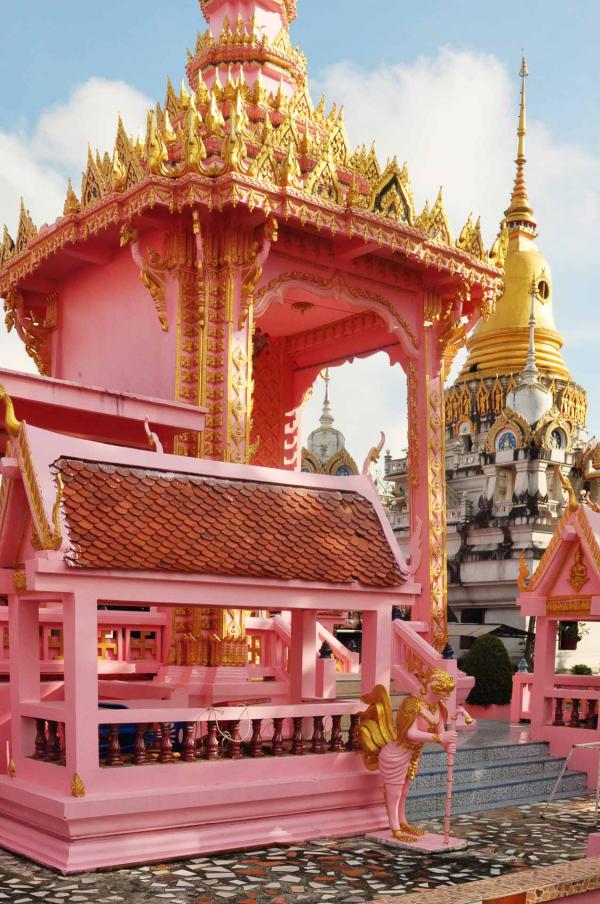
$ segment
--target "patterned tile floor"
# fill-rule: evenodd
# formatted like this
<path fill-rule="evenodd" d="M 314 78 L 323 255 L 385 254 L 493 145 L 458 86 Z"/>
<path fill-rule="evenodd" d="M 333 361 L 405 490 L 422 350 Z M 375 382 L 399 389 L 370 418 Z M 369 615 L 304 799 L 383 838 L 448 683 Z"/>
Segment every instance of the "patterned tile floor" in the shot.
<path fill-rule="evenodd" d="M 185 861 L 64 877 L 0 850 L 0 903 L 21 904 L 120 904 L 212 904 L 216 902 L 239 904 L 280 904 L 291 901 L 313 904 L 344 898 L 344 904 L 374 901 L 380 895 L 401 896 L 411 892 L 460 884 L 535 867 L 577 859 L 584 856 L 588 832 L 594 831 L 594 799 L 590 795 L 554 803 L 543 820 L 541 805 L 501 809 L 473 815 L 456 816 L 453 822 L 453 834 L 469 839 L 469 848 L 449 854 L 426 855 L 408 851 L 397 851 L 359 837 L 201 857 Z"/>

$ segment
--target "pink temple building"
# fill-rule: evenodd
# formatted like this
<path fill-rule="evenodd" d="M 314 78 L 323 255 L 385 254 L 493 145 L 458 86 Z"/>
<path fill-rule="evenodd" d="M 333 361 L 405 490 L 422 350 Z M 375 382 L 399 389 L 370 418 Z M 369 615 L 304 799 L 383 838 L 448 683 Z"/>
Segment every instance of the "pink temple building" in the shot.
<path fill-rule="evenodd" d="M 341 111 L 313 105 L 307 86 L 305 57 L 289 43 L 295 0 L 200 0 L 209 27 L 186 62 L 187 82 L 149 113 L 145 142 L 130 138 L 120 120 L 113 155 L 89 155 L 79 197 L 69 184 L 63 217 L 37 230 L 23 206 L 16 238 L 5 232 L 0 251 L 0 284 L 8 327 L 16 329 L 41 375 L 0 372 L 5 409 L 0 500 L 0 674 L 11 678 L 0 689 L 7 772 L 0 779 L 0 844 L 66 872 L 277 841 L 365 831 L 385 823 L 380 775 L 367 772 L 355 750 L 358 701 L 336 699 L 335 670 L 357 671 L 358 661 L 318 622 L 318 611 L 363 613 L 361 680 L 365 692 L 378 684 L 414 691 L 419 671 L 441 663 L 446 634 L 443 374 L 476 318 L 490 314 L 501 287 L 499 262 L 484 250 L 479 229 L 470 218 L 456 241 L 450 233 L 441 200 L 416 215 L 407 170 L 394 160 L 381 167 L 373 149 L 350 150 Z M 411 532 L 407 559 L 399 550 L 368 473 L 375 449 L 358 476 L 335 477 L 300 472 L 299 416 L 303 400 L 322 368 L 382 350 L 407 373 Z M 411 608 L 413 621 L 390 623 L 391 608 Z M 324 638 L 332 645 L 334 659 L 317 657 Z M 460 695 L 470 683 L 458 674 Z"/>

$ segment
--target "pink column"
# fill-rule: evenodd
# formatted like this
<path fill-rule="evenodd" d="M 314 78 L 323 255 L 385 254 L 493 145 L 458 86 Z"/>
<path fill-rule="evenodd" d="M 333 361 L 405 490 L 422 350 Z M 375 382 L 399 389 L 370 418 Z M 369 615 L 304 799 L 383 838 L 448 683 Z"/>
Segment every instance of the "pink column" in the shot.
<path fill-rule="evenodd" d="M 362 642 L 361 665 L 361 694 L 370 693 L 377 684 L 381 684 L 388 688 L 390 680 L 391 630 L 391 608 L 386 608 L 381 611 L 362 611 Z"/>
<path fill-rule="evenodd" d="M 307 610 L 293 610 L 291 614 L 291 648 L 289 654 L 291 658 L 291 703 L 298 703 L 304 698 L 314 698 L 316 693 L 316 667 L 317 643 L 316 612 Z"/>
<path fill-rule="evenodd" d="M 66 764 L 68 776 L 77 773 L 85 785 L 98 771 L 98 728 L 96 715 L 98 707 L 97 612 L 97 600 L 93 594 L 84 593 L 65 595 L 63 607 L 66 747 Z"/>
<path fill-rule="evenodd" d="M 556 649 L 556 637 L 557 621 L 544 617 L 539 617 L 536 622 L 534 653 L 534 667 L 530 706 L 531 716 L 531 727 L 542 726 L 548 722 L 548 706 L 544 704 L 544 698 L 546 691 L 550 692 L 554 685 Z"/>
<path fill-rule="evenodd" d="M 37 600 L 21 599 L 15 595 L 9 595 L 10 669 L 11 726 L 11 755 L 18 767 L 22 757 L 33 754 L 33 740 L 35 732 L 33 720 L 22 720 L 21 715 L 22 703 L 40 701 L 39 605 Z"/>

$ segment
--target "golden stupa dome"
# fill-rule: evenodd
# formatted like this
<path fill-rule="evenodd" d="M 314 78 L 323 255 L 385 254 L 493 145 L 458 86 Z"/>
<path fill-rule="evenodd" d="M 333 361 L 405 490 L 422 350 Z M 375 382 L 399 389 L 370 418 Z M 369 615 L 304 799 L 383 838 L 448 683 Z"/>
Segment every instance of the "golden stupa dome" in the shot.
<path fill-rule="evenodd" d="M 521 98 L 518 135 L 517 173 L 509 207 L 506 211 L 499 242 L 505 241 L 505 288 L 493 314 L 486 320 L 480 320 L 467 342 L 468 357 L 458 379 L 462 381 L 474 377 L 487 377 L 520 373 L 525 366 L 529 345 L 529 326 L 532 288 L 536 289 L 534 308 L 535 320 L 535 342 L 537 362 L 542 374 L 569 380 L 570 374 L 560 352 L 563 342 L 554 320 L 551 270 L 546 259 L 536 244 L 536 225 L 528 199 L 525 178 L 525 78 L 528 74 L 524 59 L 521 71 Z"/>

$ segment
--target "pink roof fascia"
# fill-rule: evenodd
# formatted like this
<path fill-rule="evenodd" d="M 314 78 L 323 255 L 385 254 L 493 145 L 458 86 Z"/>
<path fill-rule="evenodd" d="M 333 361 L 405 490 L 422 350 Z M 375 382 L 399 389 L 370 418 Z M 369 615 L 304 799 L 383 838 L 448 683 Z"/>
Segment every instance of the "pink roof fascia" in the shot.
<path fill-rule="evenodd" d="M 140 445 L 145 442 L 143 422 L 147 417 L 152 428 L 158 428 L 159 435 L 165 432 L 169 436 L 186 431 L 201 432 L 204 427 L 206 409 L 177 401 L 134 395 L 33 374 L 22 373 L 0 368 L 0 381 L 15 405 L 16 416 L 20 419 L 27 418 L 27 403 L 34 403 L 48 408 L 48 416 L 56 422 L 57 408 L 76 417 L 81 414 L 89 414 L 106 419 L 114 424 L 115 434 L 119 425 L 129 421 L 129 426 L 139 425 Z"/>
<path fill-rule="evenodd" d="M 522 591 L 517 600 L 523 615 L 545 615 L 545 604 L 547 597 L 551 595 L 555 584 L 565 567 L 565 562 L 575 542 L 580 541 L 584 550 L 588 552 L 586 560 L 593 572 L 593 576 L 580 595 L 592 597 L 592 615 L 596 620 L 600 611 L 600 596 L 597 592 L 600 588 L 600 515 L 585 504 L 581 504 L 575 511 L 571 512 L 562 524 L 557 525 L 557 532 L 554 544 L 548 547 L 530 581 L 531 590 Z M 537 581 L 535 579 L 539 569 L 543 571 Z"/>
<path fill-rule="evenodd" d="M 43 599 L 56 599 L 64 593 L 93 594 L 97 600 L 123 604 L 188 606 L 192 605 L 254 609 L 289 609 L 345 611 L 349 609 L 374 610 L 399 605 L 411 606 L 414 601 L 414 586 L 403 585 L 393 588 L 365 587 L 357 582 L 352 584 L 329 584 L 309 581 L 245 578 L 223 576 L 161 572 L 81 569 L 68 569 L 55 553 L 51 558 L 38 557 L 25 563 L 28 593 Z M 0 571 L 0 592 L 9 593 L 14 592 L 13 573 L 6 570 Z"/>

